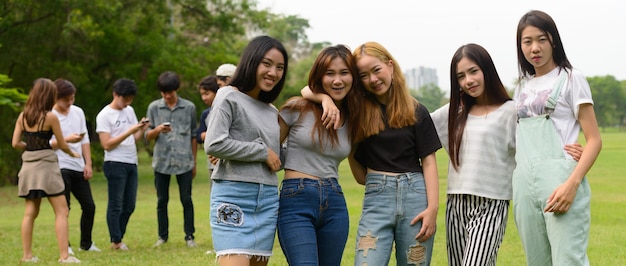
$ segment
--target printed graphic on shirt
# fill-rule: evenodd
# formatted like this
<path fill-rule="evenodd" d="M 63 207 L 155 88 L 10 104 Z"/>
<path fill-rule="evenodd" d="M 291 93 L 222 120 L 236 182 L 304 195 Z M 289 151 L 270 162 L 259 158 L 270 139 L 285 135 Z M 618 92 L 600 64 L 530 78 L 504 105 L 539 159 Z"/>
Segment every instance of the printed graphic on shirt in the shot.
<path fill-rule="evenodd" d="M 520 93 L 518 103 L 517 101 L 518 118 L 526 118 L 541 115 L 545 113 L 545 108 L 547 100 L 550 96 L 552 89 L 543 90 L 534 92 L 526 91 Z"/>

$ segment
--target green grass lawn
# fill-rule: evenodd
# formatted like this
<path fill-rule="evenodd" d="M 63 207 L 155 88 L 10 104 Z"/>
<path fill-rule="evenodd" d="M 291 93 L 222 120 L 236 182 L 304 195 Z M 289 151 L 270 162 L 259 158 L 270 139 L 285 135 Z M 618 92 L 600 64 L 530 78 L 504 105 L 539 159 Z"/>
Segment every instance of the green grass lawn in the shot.
<path fill-rule="evenodd" d="M 97 207 L 93 238 L 102 253 L 78 252 L 80 207 L 73 198 L 70 216 L 70 238 L 80 259 L 87 265 L 215 265 L 215 255 L 206 252 L 212 249 L 209 221 L 209 210 L 210 190 L 204 157 L 199 155 L 198 174 L 194 181 L 193 194 L 195 206 L 196 241 L 199 247 L 195 249 L 186 248 L 184 240 L 182 210 L 178 197 L 177 184 L 172 180 L 169 206 L 170 220 L 170 238 L 168 243 L 158 248 L 151 247 L 157 239 L 156 198 L 149 158 L 143 152 L 140 161 L 140 181 L 136 209 L 130 221 L 124 241 L 131 250 L 127 252 L 115 252 L 108 249 L 110 244 L 106 222 L 106 181 L 101 173 L 96 173 L 91 184 Z M 592 222 L 588 253 L 592 265 L 626 265 L 626 184 L 623 177 L 626 172 L 626 133 L 607 132 L 602 134 L 604 146 L 600 156 L 588 176 L 592 189 Z M 20 226 L 24 208 L 23 200 L 16 196 L 17 187 L 0 187 L 0 214 L 5 216 L 0 221 L 0 265 L 17 265 L 22 255 L 20 232 Z M 33 251 L 42 261 L 41 265 L 55 264 L 58 257 L 52 208 L 44 201 L 35 226 Z M 353 265 L 356 232 L 364 189 L 354 181 L 346 161 L 340 168 L 341 183 L 345 193 L 350 215 L 350 235 L 344 253 L 344 265 Z M 438 155 L 440 182 L 440 203 L 438 221 L 438 231 L 435 237 L 435 246 L 432 265 L 447 265 L 444 227 L 447 156 L 443 150 Z M 498 259 L 498 265 L 525 265 L 524 253 L 511 215 Z M 288 265 L 276 240 L 273 255 L 268 265 Z M 396 265 L 393 257 L 390 265 Z"/>

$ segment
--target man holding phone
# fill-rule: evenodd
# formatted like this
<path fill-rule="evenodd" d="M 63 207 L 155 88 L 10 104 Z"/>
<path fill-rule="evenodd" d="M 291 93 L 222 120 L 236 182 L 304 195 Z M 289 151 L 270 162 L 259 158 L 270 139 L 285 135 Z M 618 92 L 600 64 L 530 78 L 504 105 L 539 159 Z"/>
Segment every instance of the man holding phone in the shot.
<path fill-rule="evenodd" d="M 155 247 L 159 246 L 167 242 L 169 237 L 169 228 L 168 209 L 170 177 L 175 174 L 179 188 L 180 198 L 183 207 L 185 240 L 188 247 L 197 247 L 194 238 L 194 208 L 192 200 L 192 181 L 196 173 L 196 154 L 197 150 L 196 133 L 196 109 L 194 104 L 190 101 L 177 96 L 177 91 L 180 85 L 179 76 L 175 73 L 168 70 L 159 76 L 157 83 L 162 98 L 154 101 L 148 106 L 147 116 L 150 121 L 150 128 L 145 134 L 147 141 L 155 140 L 152 165 L 154 170 L 157 198 L 158 238 Z"/>
<path fill-rule="evenodd" d="M 87 133 L 86 120 L 83 110 L 74 104 L 76 91 L 75 87 L 70 81 L 60 78 L 54 81 L 57 88 L 57 98 L 52 111 L 58 117 L 64 139 L 68 144 L 71 150 L 82 156 L 78 159 L 70 156 L 58 149 L 56 137 L 53 135 L 50 142 L 52 146 L 56 151 L 62 176 L 65 184 L 65 192 L 68 208 L 70 207 L 71 193 L 79 203 L 82 210 L 80 225 L 81 234 L 80 249 L 88 251 L 101 251 L 92 240 L 92 231 L 94 223 L 95 211 L 95 205 L 89 181 L 93 176 L 90 148 L 90 141 Z M 71 256 L 74 253 L 70 244 L 68 252 Z"/>

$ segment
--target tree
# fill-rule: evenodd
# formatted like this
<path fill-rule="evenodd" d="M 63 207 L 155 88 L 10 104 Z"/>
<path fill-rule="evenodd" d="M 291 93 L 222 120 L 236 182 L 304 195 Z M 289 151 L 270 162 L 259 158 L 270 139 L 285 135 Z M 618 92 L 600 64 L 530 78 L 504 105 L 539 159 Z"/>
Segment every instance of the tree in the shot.
<path fill-rule="evenodd" d="M 12 81 L 5 75 L 0 73 L 0 117 L 5 118 L 3 122 L 5 126 L 0 127 L 0 135 L 2 138 L 2 143 L 12 143 L 12 134 L 17 116 L 20 113 L 22 104 L 26 101 L 27 95 L 21 92 L 20 88 L 7 88 L 4 86 Z M 16 184 L 18 167 L 21 163 L 20 157 L 21 151 L 15 150 L 10 145 L 0 147 L 0 170 L 0 186 L 4 186 L 6 184 Z"/>
<path fill-rule="evenodd" d="M 265 10 L 256 10 L 256 2 L 245 0 L 168 0 L 145 1 L 139 0 L 94 0 L 90 1 L 42 0 L 11 0 L 0 5 L 0 43 L 4 44 L 0 52 L 0 73 L 5 73 L 13 80 L 11 86 L 29 88 L 35 78 L 44 77 L 54 79 L 62 77 L 72 81 L 78 89 L 76 103 L 84 109 L 90 128 L 94 128 L 95 114 L 112 99 L 110 88 L 114 81 L 123 77 L 134 79 L 140 89 L 132 105 L 139 116 L 143 115 L 150 101 L 160 97 L 155 85 L 158 75 L 167 70 L 176 71 L 181 77 L 180 95 L 191 100 L 198 105 L 203 105 L 196 90 L 197 84 L 202 77 L 213 73 L 221 63 L 237 63 L 241 52 L 253 34 L 268 32 L 279 33 L 278 29 L 271 30 L 276 16 Z M 309 27 L 307 21 L 290 15 L 289 21 L 281 24 L 287 38 L 294 47 L 299 47 L 298 42 L 306 43 L 303 26 Z M 93 145 L 94 167 L 98 166 L 103 154 L 99 145 Z M 11 124 L 13 116 L 1 116 L 0 121 Z M 11 167 L 19 167 L 19 162 Z"/>
<path fill-rule="evenodd" d="M 616 126 L 622 123 L 626 108 L 624 105 L 624 96 L 620 82 L 616 80 L 613 76 L 608 75 L 606 76 L 596 76 L 587 78 L 593 95 L 594 103 L 594 109 L 599 126 L 603 128 L 610 126 Z"/>
<path fill-rule="evenodd" d="M 417 92 L 411 91 L 411 95 L 418 100 L 422 104 L 431 112 L 444 105 L 448 100 L 445 96 L 445 94 L 437 85 L 430 83 L 421 87 Z"/>

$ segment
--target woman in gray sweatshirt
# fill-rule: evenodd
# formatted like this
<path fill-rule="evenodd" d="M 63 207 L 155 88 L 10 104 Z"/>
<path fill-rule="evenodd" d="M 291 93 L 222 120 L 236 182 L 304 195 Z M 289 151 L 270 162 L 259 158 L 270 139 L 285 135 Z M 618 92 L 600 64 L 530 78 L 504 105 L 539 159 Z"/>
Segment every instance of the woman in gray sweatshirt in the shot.
<path fill-rule="evenodd" d="M 272 253 L 277 220 L 278 204 L 278 181 L 276 173 L 280 168 L 281 164 L 279 157 L 280 148 L 279 137 L 280 133 L 277 110 L 272 104 L 283 88 L 287 72 L 288 58 L 285 48 L 279 41 L 268 36 L 260 36 L 253 39 L 245 49 L 236 72 L 232 78 L 231 85 L 218 90 L 208 121 L 205 148 L 206 153 L 220 159 L 212 175 L 211 205 L 210 214 L 213 244 L 217 257 L 218 265 L 246 265 L 262 263 L 266 265 Z"/>

